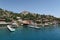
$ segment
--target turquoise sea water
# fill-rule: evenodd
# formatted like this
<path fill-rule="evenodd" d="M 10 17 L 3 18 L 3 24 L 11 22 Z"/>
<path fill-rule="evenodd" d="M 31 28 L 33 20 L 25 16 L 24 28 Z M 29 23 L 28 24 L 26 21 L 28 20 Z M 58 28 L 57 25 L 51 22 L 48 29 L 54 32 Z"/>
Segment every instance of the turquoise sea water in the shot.
<path fill-rule="evenodd" d="M 15 32 L 11 32 L 6 28 L 2 28 L 4 29 L 0 28 L 0 40 L 60 40 L 60 26 L 55 27 L 57 26 L 54 27 L 52 26 L 50 27 L 46 27 L 38 29 L 31 28 L 25 27 L 17 28 Z"/>

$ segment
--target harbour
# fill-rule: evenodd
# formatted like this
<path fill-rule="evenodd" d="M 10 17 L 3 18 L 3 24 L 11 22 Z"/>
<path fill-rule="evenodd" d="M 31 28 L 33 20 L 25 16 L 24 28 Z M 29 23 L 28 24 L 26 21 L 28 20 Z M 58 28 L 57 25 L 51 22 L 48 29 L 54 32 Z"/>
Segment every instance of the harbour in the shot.
<path fill-rule="evenodd" d="M 2 28 L 4 29 L 0 28 L 0 40 L 60 40 L 60 26 L 56 27 L 57 28 L 51 27 L 47 28 L 47 26 L 45 29 L 45 27 L 38 30 L 38 29 L 26 27 L 21 26 L 14 31 L 15 32 L 11 32 L 6 28 Z"/>
<path fill-rule="evenodd" d="M 60 5 L 60 0 L 17 0 L 19 1 L 15 0 L 0 0 L 0 40 L 60 40 L 60 6 L 59 3 Z"/>

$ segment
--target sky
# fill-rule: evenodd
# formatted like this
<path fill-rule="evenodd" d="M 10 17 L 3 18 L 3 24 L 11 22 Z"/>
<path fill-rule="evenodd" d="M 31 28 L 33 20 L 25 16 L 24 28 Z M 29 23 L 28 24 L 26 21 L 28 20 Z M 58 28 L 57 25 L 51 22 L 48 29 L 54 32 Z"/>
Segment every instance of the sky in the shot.
<path fill-rule="evenodd" d="M 13 11 L 14 12 L 19 13 L 23 11 L 29 11 L 29 12 L 42 14 L 48 15 L 52 15 L 56 17 L 60 17 L 60 0 L 0 0 L 0 8 L 4 9 L 5 10 Z"/>

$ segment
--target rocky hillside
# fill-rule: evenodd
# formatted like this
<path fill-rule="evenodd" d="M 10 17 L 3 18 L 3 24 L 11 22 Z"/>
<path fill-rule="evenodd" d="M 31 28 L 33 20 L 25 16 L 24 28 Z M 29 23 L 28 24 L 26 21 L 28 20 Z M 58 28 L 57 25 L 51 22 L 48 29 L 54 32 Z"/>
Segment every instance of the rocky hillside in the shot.
<path fill-rule="evenodd" d="M 17 17 L 19 17 L 24 20 L 31 20 L 35 21 L 38 20 L 42 20 L 47 19 L 51 21 L 55 20 L 59 20 L 60 22 L 60 18 L 57 18 L 51 15 L 41 15 L 36 13 L 32 13 L 27 11 L 23 11 L 19 13 L 15 13 L 10 11 L 4 10 L 0 8 L 0 19 L 7 19 L 8 21 L 11 20 L 17 20 Z"/>

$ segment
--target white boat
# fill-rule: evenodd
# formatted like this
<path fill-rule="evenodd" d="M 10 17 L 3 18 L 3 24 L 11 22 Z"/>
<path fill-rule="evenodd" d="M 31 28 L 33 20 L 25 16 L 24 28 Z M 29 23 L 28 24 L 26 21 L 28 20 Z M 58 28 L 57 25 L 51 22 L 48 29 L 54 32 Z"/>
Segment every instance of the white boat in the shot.
<path fill-rule="evenodd" d="M 35 27 L 33 28 L 39 29 L 41 27 Z"/>
<path fill-rule="evenodd" d="M 29 27 L 38 29 L 41 28 L 33 25 L 29 25 Z"/>
<path fill-rule="evenodd" d="M 33 28 L 35 26 L 29 25 L 29 27 Z"/>
<path fill-rule="evenodd" d="M 11 25 L 7 25 L 7 28 L 11 31 L 15 31 L 15 29 L 10 27 L 12 26 Z"/>
<path fill-rule="evenodd" d="M 18 24 L 16 23 L 12 23 L 12 27 L 14 28 L 17 28 L 18 26 Z"/>

